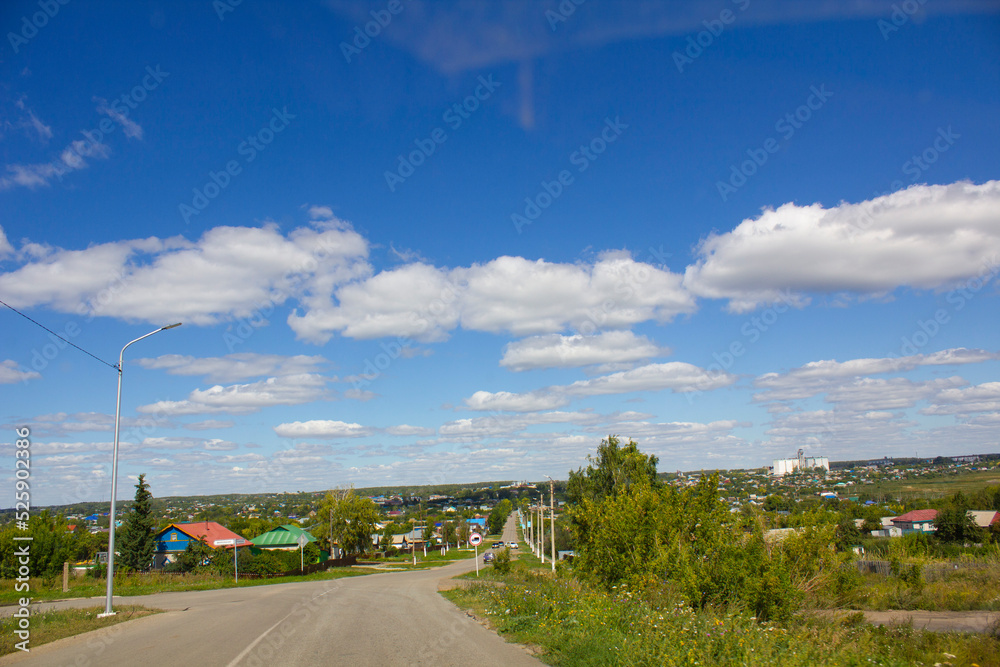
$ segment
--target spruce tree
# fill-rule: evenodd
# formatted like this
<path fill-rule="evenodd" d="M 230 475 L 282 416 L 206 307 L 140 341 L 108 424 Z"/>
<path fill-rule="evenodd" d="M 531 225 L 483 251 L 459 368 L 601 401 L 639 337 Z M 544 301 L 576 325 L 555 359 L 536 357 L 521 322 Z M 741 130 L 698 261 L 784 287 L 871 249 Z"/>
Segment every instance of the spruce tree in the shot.
<path fill-rule="evenodd" d="M 152 495 L 149 491 L 149 484 L 145 482 L 145 474 L 140 474 L 138 480 L 134 502 L 123 524 L 119 544 L 119 563 L 124 567 L 132 570 L 143 571 L 150 569 L 153 558 L 155 545 L 153 529 L 152 502 Z"/>

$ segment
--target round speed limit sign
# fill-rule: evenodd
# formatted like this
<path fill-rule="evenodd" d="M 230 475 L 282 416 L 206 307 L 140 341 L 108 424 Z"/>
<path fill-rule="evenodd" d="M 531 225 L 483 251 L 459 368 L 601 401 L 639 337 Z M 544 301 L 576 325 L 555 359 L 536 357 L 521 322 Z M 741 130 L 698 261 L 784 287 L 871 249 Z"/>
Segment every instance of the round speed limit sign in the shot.
<path fill-rule="evenodd" d="M 477 546 L 482 543 L 482 537 L 478 533 L 474 533 L 470 536 L 469 541 L 473 546 Z"/>

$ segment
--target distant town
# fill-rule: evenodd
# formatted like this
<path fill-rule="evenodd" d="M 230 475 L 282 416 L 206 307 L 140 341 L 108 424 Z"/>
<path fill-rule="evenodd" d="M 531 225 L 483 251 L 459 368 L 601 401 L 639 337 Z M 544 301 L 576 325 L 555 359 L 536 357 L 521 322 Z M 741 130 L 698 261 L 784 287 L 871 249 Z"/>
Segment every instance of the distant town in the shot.
<path fill-rule="evenodd" d="M 825 457 L 805 457 L 800 449 L 797 458 L 774 460 L 773 465 L 756 469 L 681 471 L 659 474 L 661 481 L 679 488 L 694 487 L 704 475 L 719 474 L 719 493 L 733 513 L 751 505 L 786 514 L 793 506 L 800 509 L 841 501 L 879 509 L 883 515 L 905 507 L 927 506 L 936 498 L 943 498 L 948 492 L 943 487 L 933 491 L 922 481 L 955 479 L 985 470 L 1000 473 L 1000 453 L 928 458 L 880 458 L 868 460 L 831 462 Z M 399 547 L 426 538 L 439 542 L 445 522 L 483 524 L 499 503 L 507 499 L 513 506 L 528 507 L 539 502 L 549 505 L 549 483 L 507 480 L 461 484 L 354 488 L 356 496 L 370 499 L 379 509 L 378 531 L 391 524 L 410 539 L 396 540 Z M 265 528 L 291 524 L 306 529 L 324 523 L 319 508 L 328 491 L 234 494 L 156 498 L 155 478 L 151 478 L 152 514 L 159 526 L 192 522 L 215 522 L 239 534 L 263 532 Z M 37 509 L 62 516 L 70 530 L 106 535 L 109 529 L 108 502 L 93 501 Z M 554 503 L 557 508 L 566 502 L 566 481 L 554 482 Z M 0 510 L 0 522 L 6 524 L 13 520 L 13 509 Z M 131 501 L 119 502 L 119 521 L 130 509 Z M 556 537 L 561 546 L 568 546 L 568 536 Z"/>

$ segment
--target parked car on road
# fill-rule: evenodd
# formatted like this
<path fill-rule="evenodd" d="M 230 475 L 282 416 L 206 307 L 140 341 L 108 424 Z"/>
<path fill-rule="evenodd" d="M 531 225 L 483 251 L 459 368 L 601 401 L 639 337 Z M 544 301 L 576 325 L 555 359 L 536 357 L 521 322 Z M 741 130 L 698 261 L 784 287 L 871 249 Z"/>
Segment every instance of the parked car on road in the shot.
<path fill-rule="evenodd" d="M 509 542 L 507 546 L 511 549 L 518 549 L 519 547 L 518 543 L 511 541 L 513 542 Z"/>
<path fill-rule="evenodd" d="M 494 549 L 499 549 L 504 548 L 505 545 L 503 541 L 493 542 L 492 547 Z"/>
<path fill-rule="evenodd" d="M 483 559 L 484 563 L 489 563 L 493 561 L 494 559 L 494 554 L 490 552 L 486 552 L 483 556 Z"/>

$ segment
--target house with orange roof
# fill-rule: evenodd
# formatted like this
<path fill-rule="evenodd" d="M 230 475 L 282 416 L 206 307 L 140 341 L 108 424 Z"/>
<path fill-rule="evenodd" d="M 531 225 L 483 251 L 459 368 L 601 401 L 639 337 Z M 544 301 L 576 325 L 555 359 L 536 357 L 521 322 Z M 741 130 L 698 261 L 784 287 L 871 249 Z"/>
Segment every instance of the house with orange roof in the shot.
<path fill-rule="evenodd" d="M 195 522 L 171 523 L 157 532 L 154 538 L 155 544 L 154 567 L 161 568 L 168 563 L 176 562 L 178 555 L 184 552 L 192 541 L 201 541 L 213 548 L 222 548 L 229 549 L 234 548 L 249 547 L 253 544 L 248 540 L 216 522 Z M 229 542 L 221 545 L 220 542 Z"/>

